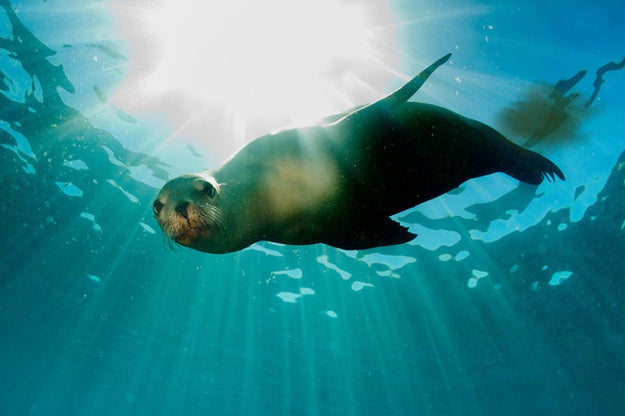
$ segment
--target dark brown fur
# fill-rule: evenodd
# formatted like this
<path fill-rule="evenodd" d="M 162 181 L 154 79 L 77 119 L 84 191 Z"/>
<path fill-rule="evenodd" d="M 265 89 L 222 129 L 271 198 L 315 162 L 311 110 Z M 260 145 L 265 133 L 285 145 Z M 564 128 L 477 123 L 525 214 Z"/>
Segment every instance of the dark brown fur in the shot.
<path fill-rule="evenodd" d="M 215 171 L 182 177 L 166 184 L 155 202 L 155 215 L 164 230 L 175 229 L 177 234 L 169 233 L 179 243 L 203 251 L 217 253 L 235 251 L 262 240 L 291 244 L 324 243 L 345 249 L 361 249 L 407 242 L 416 236 L 392 220 L 390 216 L 450 191 L 469 179 L 501 171 L 526 183 L 539 184 L 546 178 L 565 177 L 556 165 L 542 156 L 512 143 L 491 127 L 440 107 L 421 103 L 406 102 L 436 68 L 448 59 L 446 55 L 399 90 L 376 103 L 328 118 L 332 123 L 287 130 L 255 139 Z M 191 220 L 203 207 L 211 210 L 220 227 L 198 231 L 201 222 Z"/>

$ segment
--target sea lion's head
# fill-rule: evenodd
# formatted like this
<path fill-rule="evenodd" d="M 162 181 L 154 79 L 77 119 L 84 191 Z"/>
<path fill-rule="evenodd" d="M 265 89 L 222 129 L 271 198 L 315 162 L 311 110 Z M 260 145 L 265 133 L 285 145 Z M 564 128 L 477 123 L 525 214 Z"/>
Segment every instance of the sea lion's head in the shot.
<path fill-rule="evenodd" d="M 154 216 L 167 237 L 178 244 L 206 252 L 204 246 L 206 241 L 210 240 L 215 232 L 222 228 L 222 214 L 218 206 L 219 200 L 220 186 L 212 176 L 202 173 L 184 175 L 167 182 L 160 191 L 153 205 Z"/>

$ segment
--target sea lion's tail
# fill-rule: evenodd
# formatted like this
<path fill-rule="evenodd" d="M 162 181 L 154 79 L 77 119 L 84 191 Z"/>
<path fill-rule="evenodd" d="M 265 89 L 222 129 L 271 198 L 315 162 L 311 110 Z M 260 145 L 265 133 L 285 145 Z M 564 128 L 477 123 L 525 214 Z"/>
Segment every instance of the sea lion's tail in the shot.
<path fill-rule="evenodd" d="M 546 179 L 550 181 L 555 181 L 556 176 L 562 180 L 566 180 L 563 172 L 559 169 L 557 165 L 545 157 L 537 153 L 524 149 L 523 152 L 514 163 L 510 163 L 505 167 L 504 172 L 518 180 L 531 184 L 536 185 L 540 184 Z"/>

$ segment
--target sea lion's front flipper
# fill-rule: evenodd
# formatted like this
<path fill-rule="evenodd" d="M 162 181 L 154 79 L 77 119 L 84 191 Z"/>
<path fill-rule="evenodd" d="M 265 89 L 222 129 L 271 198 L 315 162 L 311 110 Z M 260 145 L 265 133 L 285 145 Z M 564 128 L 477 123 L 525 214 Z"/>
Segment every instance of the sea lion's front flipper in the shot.
<path fill-rule="evenodd" d="M 410 99 L 421 87 L 433 72 L 451 57 L 451 53 L 448 54 L 439 59 L 424 70 L 399 89 L 371 105 L 381 105 L 389 107 L 395 107 L 402 104 Z"/>
<path fill-rule="evenodd" d="M 416 93 L 435 70 L 446 62 L 451 56 L 450 52 L 429 66 L 403 86 L 397 90 L 383 98 L 371 104 L 353 109 L 346 113 L 345 116 L 340 118 L 336 116 L 330 119 L 331 121 L 340 120 L 347 118 L 360 117 L 364 115 L 366 117 L 369 113 L 378 111 L 382 109 L 391 110 L 407 101 Z"/>
<path fill-rule="evenodd" d="M 339 233 L 332 239 L 324 242 L 328 244 L 339 248 L 352 250 L 355 249 L 364 249 L 382 246 L 401 244 L 413 240 L 416 236 L 405 227 L 388 217 L 381 217 L 379 218 L 372 218 L 365 223 L 357 225 L 347 231 Z"/>

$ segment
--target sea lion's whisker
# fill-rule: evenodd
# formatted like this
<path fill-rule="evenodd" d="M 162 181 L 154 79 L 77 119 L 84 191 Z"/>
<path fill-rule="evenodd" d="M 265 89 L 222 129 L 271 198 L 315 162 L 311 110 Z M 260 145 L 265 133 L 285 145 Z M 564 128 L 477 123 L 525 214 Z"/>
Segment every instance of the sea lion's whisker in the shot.
<path fill-rule="evenodd" d="M 198 222 L 204 227 L 212 231 L 219 230 L 223 228 L 221 224 L 221 217 L 219 209 L 212 205 L 203 205 L 205 206 L 198 207 L 194 210 L 197 216 Z"/>

